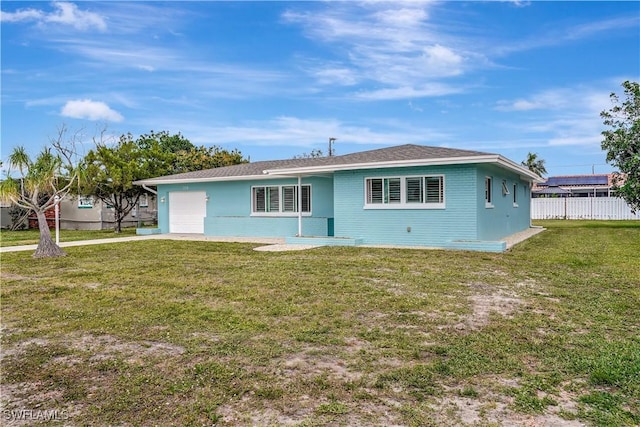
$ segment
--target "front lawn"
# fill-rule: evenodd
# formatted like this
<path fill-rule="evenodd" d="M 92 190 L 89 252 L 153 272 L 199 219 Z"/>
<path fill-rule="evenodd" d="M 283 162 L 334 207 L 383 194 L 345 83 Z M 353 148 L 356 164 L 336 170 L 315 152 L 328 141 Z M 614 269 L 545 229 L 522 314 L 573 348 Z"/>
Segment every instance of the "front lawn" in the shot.
<path fill-rule="evenodd" d="M 84 425 L 373 425 L 638 425 L 640 421 L 640 222 L 608 223 L 543 222 L 548 229 L 504 254 L 445 251 L 330 247 L 294 252 L 257 252 L 248 244 L 156 240 L 67 248 L 68 257 L 35 261 L 29 252 L 2 254 L 2 384 L 3 416 L 17 425 L 33 425 L 22 410 L 57 411 L 51 424 Z"/>
<path fill-rule="evenodd" d="M 65 242 L 85 240 L 101 239 L 131 236 L 136 235 L 136 228 L 123 228 L 121 233 L 115 233 L 113 229 L 103 230 L 60 230 L 59 238 L 61 242 Z M 0 246 L 13 246 L 38 244 L 39 238 L 39 230 L 35 229 L 13 231 L 3 230 L 0 231 Z M 55 229 L 50 229 L 52 237 L 55 241 Z"/>

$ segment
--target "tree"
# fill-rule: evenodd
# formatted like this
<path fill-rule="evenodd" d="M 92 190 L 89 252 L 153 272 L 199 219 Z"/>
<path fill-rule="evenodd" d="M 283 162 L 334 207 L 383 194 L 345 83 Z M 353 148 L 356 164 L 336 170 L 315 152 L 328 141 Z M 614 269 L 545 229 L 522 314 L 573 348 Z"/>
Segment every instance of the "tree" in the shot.
<path fill-rule="evenodd" d="M 626 98 L 622 103 L 615 93 L 610 93 L 610 99 L 614 105 L 611 109 L 602 111 L 600 115 L 604 124 L 611 128 L 602 132 L 604 138 L 601 144 L 602 149 L 607 151 L 606 161 L 620 170 L 614 173 L 613 188 L 618 196 L 624 199 L 629 205 L 634 213 L 640 210 L 640 85 L 636 82 L 625 81 L 622 85 Z"/>
<path fill-rule="evenodd" d="M 114 231 L 120 233 L 122 221 L 137 205 L 140 197 L 146 190 L 140 186 L 132 184 L 136 181 L 159 176 L 200 170 L 247 162 L 237 150 L 229 151 L 216 147 L 196 147 L 179 133 L 172 135 L 165 131 L 159 132 L 152 131 L 148 134 L 144 134 L 134 140 L 132 134 L 122 135 L 115 145 L 106 144 L 103 138 L 95 142 L 96 148 L 88 153 L 84 160 L 85 177 L 81 194 L 94 196 L 113 208 L 115 219 Z"/>
<path fill-rule="evenodd" d="M 216 146 L 210 147 L 201 146 L 197 147 L 195 146 L 188 150 L 181 150 L 175 153 L 175 158 L 173 164 L 173 173 L 181 173 L 208 169 L 244 163 L 249 163 L 238 150 L 229 151 Z"/>
<path fill-rule="evenodd" d="M 79 168 L 73 163 L 76 135 L 70 140 L 64 142 L 68 130 L 63 126 L 59 131 L 56 139 L 50 141 L 52 147 L 45 147 L 33 160 L 22 146 L 14 148 L 8 159 L 8 173 L 6 179 L 0 182 L 0 198 L 7 200 L 20 207 L 35 212 L 38 222 L 40 236 L 38 245 L 33 257 L 38 258 L 63 256 L 67 254 L 53 241 L 46 218 L 45 213 L 55 205 L 57 196 L 61 199 L 69 193 L 78 175 Z"/>
<path fill-rule="evenodd" d="M 317 158 L 325 157 L 321 149 L 311 149 L 313 150 L 309 153 L 303 153 L 299 155 L 296 155 L 292 158 L 296 159 Z"/>
<path fill-rule="evenodd" d="M 173 174 L 189 172 L 226 166 L 248 162 L 238 150 L 229 151 L 217 146 L 207 147 L 194 145 L 180 133 L 173 135 L 166 131 L 157 132 L 151 131 L 150 134 L 141 135 L 138 141 L 141 147 L 147 149 L 156 146 L 165 153 L 170 154 L 170 160 L 166 174 Z"/>
<path fill-rule="evenodd" d="M 529 152 L 525 161 L 522 161 L 521 164 L 526 167 L 532 172 L 542 177 L 543 175 L 547 174 L 545 166 L 545 160 L 539 159 L 537 153 L 533 153 Z"/>
<path fill-rule="evenodd" d="M 95 197 L 108 205 L 113 207 L 115 220 L 114 231 L 120 234 L 122 221 L 137 205 L 140 197 L 146 191 L 141 187 L 133 184 L 134 181 L 166 174 L 170 170 L 171 156 L 160 148 L 158 141 L 144 137 L 134 140 L 131 134 L 121 136 L 115 145 L 111 146 L 104 142 L 103 138 L 95 142 L 96 147 L 87 154 L 83 161 L 84 174 L 80 194 Z"/>

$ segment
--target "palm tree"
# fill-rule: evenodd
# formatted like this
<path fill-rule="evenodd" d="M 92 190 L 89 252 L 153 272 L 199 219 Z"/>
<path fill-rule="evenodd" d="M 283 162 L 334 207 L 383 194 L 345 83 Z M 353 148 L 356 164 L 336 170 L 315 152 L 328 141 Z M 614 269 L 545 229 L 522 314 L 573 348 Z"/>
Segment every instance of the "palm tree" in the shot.
<path fill-rule="evenodd" d="M 525 161 L 521 162 L 522 165 L 526 167 L 532 172 L 542 177 L 543 175 L 547 174 L 545 166 L 545 160 L 539 159 L 537 153 L 533 153 L 529 152 Z"/>
<path fill-rule="evenodd" d="M 11 202 L 16 205 L 30 211 L 34 211 L 37 217 L 40 234 L 38 246 L 33 256 L 35 258 L 63 256 L 67 254 L 52 240 L 45 213 L 55 205 L 57 195 L 60 199 L 68 194 L 78 171 L 71 166 L 69 151 L 64 150 L 61 145 L 54 143 L 54 148 L 63 155 L 65 160 L 59 155 L 52 152 L 51 148 L 44 148 L 33 160 L 27 153 L 24 147 L 16 147 L 8 157 L 9 170 L 7 178 L 0 183 L 0 199 Z M 20 176 L 15 177 L 11 176 L 12 171 Z"/>

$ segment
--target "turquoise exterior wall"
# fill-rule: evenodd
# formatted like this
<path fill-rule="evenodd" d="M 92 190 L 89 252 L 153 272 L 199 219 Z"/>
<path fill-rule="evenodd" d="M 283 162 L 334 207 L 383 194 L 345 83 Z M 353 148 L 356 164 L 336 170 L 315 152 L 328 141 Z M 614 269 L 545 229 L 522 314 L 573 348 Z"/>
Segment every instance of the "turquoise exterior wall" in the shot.
<path fill-rule="evenodd" d="M 169 233 L 169 192 L 174 191 L 204 191 L 208 193 L 208 184 L 204 183 L 191 183 L 187 184 L 163 185 L 158 185 L 157 189 L 158 207 L 158 226 L 163 234 Z M 212 200 L 210 199 L 207 203 L 207 211 L 210 212 Z"/>
<path fill-rule="evenodd" d="M 251 216 L 251 187 L 263 185 L 297 185 L 297 178 L 288 178 L 284 179 L 275 179 L 182 184 L 158 185 L 158 199 L 162 202 L 158 203 L 158 227 L 165 233 L 169 233 L 169 191 L 205 191 L 209 199 L 207 203 L 207 215 L 204 220 L 204 234 L 212 236 L 239 236 L 278 237 L 295 236 L 298 232 L 298 216 Z M 303 235 L 327 236 L 329 231 L 329 219 L 333 217 L 333 182 L 331 178 L 312 177 L 303 179 L 302 184 L 311 184 L 311 216 L 303 216 Z"/>
<path fill-rule="evenodd" d="M 456 165 L 348 171 L 336 171 L 332 177 L 307 177 L 301 182 L 312 185 L 312 216 L 303 216 L 303 236 L 349 238 L 366 245 L 398 245 L 499 251 L 504 250 L 503 238 L 519 231 L 526 230 L 530 225 L 530 186 L 517 175 L 492 165 Z M 236 181 L 158 186 L 158 225 L 163 233 L 169 233 L 169 191 L 205 191 L 209 197 L 204 225 L 205 235 L 218 236 L 292 237 L 298 234 L 298 216 L 251 216 L 251 187 L 258 185 L 297 185 L 297 178 L 244 181 Z M 365 179 L 379 177 L 425 176 L 423 175 L 444 175 L 445 205 L 443 209 L 365 209 Z M 485 176 L 493 177 L 492 207 L 485 207 Z M 513 202 L 513 184 L 517 185 L 517 207 Z M 510 194 L 503 194 L 502 186 L 503 180 Z"/>
<path fill-rule="evenodd" d="M 518 175 L 490 165 L 483 165 L 477 168 L 477 192 L 480 196 L 477 201 L 476 206 L 478 214 L 478 240 L 498 240 L 515 233 L 527 229 L 530 225 L 530 207 L 531 199 L 529 183 L 520 179 Z M 485 179 L 488 176 L 492 178 L 492 207 L 486 207 L 484 194 L 485 190 Z M 516 205 L 514 205 L 513 198 L 514 184 L 516 184 Z M 503 181 L 509 193 L 504 195 L 503 188 Z"/>
<path fill-rule="evenodd" d="M 398 245 L 444 247 L 454 240 L 477 240 L 477 175 L 475 166 L 455 165 L 443 166 L 367 170 L 340 172 L 334 173 L 335 215 L 335 236 L 362 239 L 364 244 Z M 381 176 L 417 176 L 435 174 L 445 176 L 445 209 L 364 209 L 365 178 Z"/>
<path fill-rule="evenodd" d="M 334 177 L 335 208 L 335 236 L 362 239 L 363 244 L 419 246 L 499 251 L 504 250 L 504 244 L 490 243 L 530 227 L 530 188 L 528 182 L 520 180 L 519 176 L 497 167 L 480 165 L 454 165 L 411 168 L 384 169 L 342 172 L 337 172 Z M 445 175 L 445 209 L 364 209 L 365 179 L 373 177 L 436 175 Z M 485 208 L 484 176 L 493 176 L 493 209 Z M 513 183 L 517 184 L 517 201 L 518 207 L 514 207 L 512 194 L 502 195 L 502 180 L 506 181 L 508 188 L 513 192 Z"/>

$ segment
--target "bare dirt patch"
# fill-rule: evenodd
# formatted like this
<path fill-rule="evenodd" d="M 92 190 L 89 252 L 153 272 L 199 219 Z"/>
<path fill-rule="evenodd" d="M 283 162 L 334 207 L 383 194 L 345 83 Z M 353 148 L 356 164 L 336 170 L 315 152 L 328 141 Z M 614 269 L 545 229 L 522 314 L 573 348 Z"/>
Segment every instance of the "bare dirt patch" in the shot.
<path fill-rule="evenodd" d="M 472 312 L 460 322 L 453 325 L 453 328 L 459 330 L 478 330 L 485 326 L 489 323 L 490 315 L 494 313 L 510 319 L 520 308 L 523 304 L 523 300 L 515 292 L 508 292 L 499 287 L 480 283 L 473 283 L 468 286 L 475 291 L 468 299 L 472 307 Z"/>
<path fill-rule="evenodd" d="M 568 420 L 560 416 L 561 411 L 570 413 L 575 411 L 575 396 L 563 390 L 552 396 L 558 405 L 548 407 L 544 414 L 524 414 L 516 412 L 513 408 L 513 398 L 495 391 L 508 384 L 510 388 L 519 386 L 517 381 L 495 378 L 495 382 L 488 381 L 485 385 L 475 386 L 477 397 L 467 397 L 461 395 L 461 389 L 445 387 L 445 394 L 431 405 L 434 411 L 434 417 L 437 425 L 453 425 L 466 426 L 485 425 L 541 427 L 580 427 L 586 425 L 576 420 Z"/>

